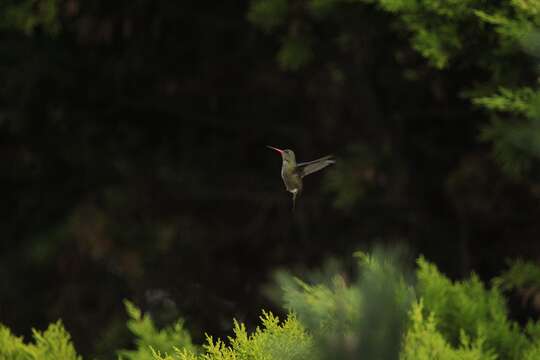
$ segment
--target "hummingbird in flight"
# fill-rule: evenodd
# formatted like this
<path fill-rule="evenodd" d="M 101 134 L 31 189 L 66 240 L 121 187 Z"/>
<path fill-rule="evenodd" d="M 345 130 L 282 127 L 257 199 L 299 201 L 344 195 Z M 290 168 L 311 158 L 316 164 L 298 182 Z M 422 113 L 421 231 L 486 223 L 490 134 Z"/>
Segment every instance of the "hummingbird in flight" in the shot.
<path fill-rule="evenodd" d="M 303 184 L 303 178 L 308 175 L 318 171 L 326 167 L 335 163 L 335 161 L 331 155 L 326 156 L 312 161 L 296 163 L 295 153 L 289 149 L 284 149 L 284 150 L 267 145 L 267 147 L 280 153 L 282 160 L 281 176 L 288 192 L 292 193 L 293 207 L 293 211 L 295 208 L 296 197 L 302 192 Z"/>

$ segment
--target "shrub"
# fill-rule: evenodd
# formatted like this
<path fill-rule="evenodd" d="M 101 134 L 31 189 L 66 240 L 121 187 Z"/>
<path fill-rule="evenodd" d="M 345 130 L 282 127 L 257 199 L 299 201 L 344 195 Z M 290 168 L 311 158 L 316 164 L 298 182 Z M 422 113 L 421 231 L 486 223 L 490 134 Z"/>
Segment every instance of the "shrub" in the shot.
<path fill-rule="evenodd" d="M 25 343 L 22 338 L 13 335 L 7 327 L 0 325 L 0 359 L 5 360 L 80 360 L 81 358 L 76 352 L 69 335 L 64 328 L 60 320 L 50 325 L 44 332 L 33 329 L 33 342 L 29 343 Z"/>
<path fill-rule="evenodd" d="M 435 265 L 420 257 L 415 275 L 404 266 L 398 253 L 375 252 L 373 256 L 358 253 L 359 265 L 357 276 L 347 277 L 339 271 L 328 271 L 317 281 L 302 280 L 281 272 L 277 278 L 282 291 L 284 304 L 289 313 L 283 321 L 269 312 L 262 311 L 260 327 L 249 333 L 244 323 L 233 321 L 233 334 L 225 340 L 208 337 L 201 350 L 194 345 L 181 320 L 162 329 L 157 329 L 152 319 L 129 301 L 124 301 L 129 318 L 127 325 L 135 337 L 135 350 L 118 350 L 118 359 L 141 360 L 151 359 L 160 360 L 318 360 L 331 359 L 478 360 L 513 359 L 535 360 L 540 358 L 540 322 L 530 321 L 525 327 L 521 327 L 509 318 L 502 289 L 537 285 L 540 268 L 533 263 L 515 262 L 507 272 L 494 280 L 491 287 L 486 286 L 476 275 L 461 281 L 452 281 L 440 272 Z M 28 343 L 11 333 L 9 329 L 0 325 L 0 360 L 46 360 L 50 359 L 81 360 L 62 324 L 59 320 L 43 332 L 33 330 L 33 341 Z"/>
<path fill-rule="evenodd" d="M 187 350 L 194 353 L 197 349 L 192 343 L 190 335 L 183 327 L 183 320 L 180 318 L 177 322 L 160 330 L 157 329 L 150 315 L 144 313 L 132 303 L 126 300 L 124 302 L 126 310 L 130 318 L 127 323 L 129 330 L 134 334 L 136 338 L 135 342 L 136 346 L 136 350 L 122 350 L 118 352 L 119 359 L 136 360 L 146 360 L 153 359 L 153 354 L 152 349 L 164 352 L 173 352 L 175 348 L 179 348 Z"/>
<path fill-rule="evenodd" d="M 252 334 L 248 335 L 244 324 L 234 321 L 234 336 L 228 339 L 229 345 L 218 339 L 214 341 L 212 337 L 207 336 L 207 344 L 203 346 L 206 352 L 199 355 L 188 349 L 176 349 L 176 356 L 162 355 L 158 352 L 154 352 L 155 359 L 166 360 L 178 359 L 183 360 L 223 360 L 227 359 L 280 360 L 316 359 L 316 355 L 313 351 L 313 342 L 312 338 L 294 315 L 289 315 L 286 320 L 280 323 L 279 318 L 268 312 L 263 312 L 261 319 L 263 328 L 257 328 Z"/>

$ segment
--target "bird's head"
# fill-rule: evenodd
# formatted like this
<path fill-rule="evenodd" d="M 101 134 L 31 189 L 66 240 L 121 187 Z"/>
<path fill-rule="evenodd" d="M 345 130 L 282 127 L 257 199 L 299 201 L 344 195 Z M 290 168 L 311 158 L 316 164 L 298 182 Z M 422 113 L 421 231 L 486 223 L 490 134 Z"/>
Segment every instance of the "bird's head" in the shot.
<path fill-rule="evenodd" d="M 284 150 L 276 148 L 271 146 L 267 146 L 267 147 L 276 151 L 279 152 L 282 157 L 283 162 L 289 164 L 293 165 L 297 163 L 296 162 L 295 155 L 293 151 L 289 149 L 284 149 Z"/>

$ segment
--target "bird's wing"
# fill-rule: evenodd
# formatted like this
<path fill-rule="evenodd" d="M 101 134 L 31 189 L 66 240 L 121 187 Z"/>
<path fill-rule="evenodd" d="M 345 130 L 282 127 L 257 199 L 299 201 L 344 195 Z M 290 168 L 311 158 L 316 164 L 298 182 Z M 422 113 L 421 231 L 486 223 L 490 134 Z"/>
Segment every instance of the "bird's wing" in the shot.
<path fill-rule="evenodd" d="M 296 167 L 301 177 L 304 177 L 310 174 L 318 171 L 326 167 L 335 163 L 335 161 L 331 155 L 329 155 L 313 161 L 298 163 Z"/>

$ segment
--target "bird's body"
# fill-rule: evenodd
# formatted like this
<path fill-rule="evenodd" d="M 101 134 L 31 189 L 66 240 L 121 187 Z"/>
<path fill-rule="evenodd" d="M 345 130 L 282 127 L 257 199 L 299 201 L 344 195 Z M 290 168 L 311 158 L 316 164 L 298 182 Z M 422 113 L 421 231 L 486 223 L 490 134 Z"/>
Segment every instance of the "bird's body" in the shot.
<path fill-rule="evenodd" d="M 296 169 L 288 170 L 283 167 L 282 166 L 281 175 L 284 183 L 287 190 L 292 193 L 298 193 L 302 191 L 303 184 L 302 179 L 300 175 Z"/>
<path fill-rule="evenodd" d="M 292 193 L 293 197 L 293 210 L 295 207 L 296 197 L 302 192 L 303 186 L 303 177 L 320 170 L 336 162 L 331 156 L 327 156 L 313 161 L 307 162 L 297 163 L 294 152 L 288 149 L 283 150 L 268 146 L 270 148 L 279 152 L 282 157 L 282 164 L 281 175 L 287 191 Z"/>

